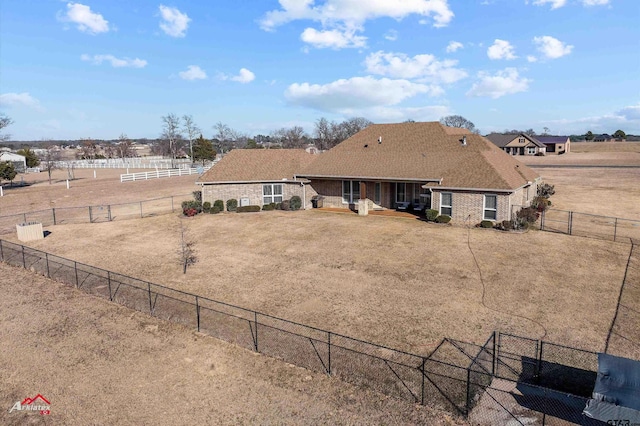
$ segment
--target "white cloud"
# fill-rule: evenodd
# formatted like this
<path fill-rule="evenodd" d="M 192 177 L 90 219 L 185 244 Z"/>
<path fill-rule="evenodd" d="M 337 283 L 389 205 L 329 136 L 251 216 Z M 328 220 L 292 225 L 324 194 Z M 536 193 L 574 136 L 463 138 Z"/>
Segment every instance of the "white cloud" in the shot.
<path fill-rule="evenodd" d="M 452 41 L 447 45 L 446 50 L 447 53 L 451 53 L 455 52 L 460 49 L 464 47 L 465 46 L 461 43 L 456 41 Z"/>
<path fill-rule="evenodd" d="M 351 28 L 360 26 L 368 20 L 384 17 L 400 20 L 410 15 L 415 14 L 433 19 L 435 27 L 444 27 L 450 22 L 454 15 L 449 6 L 447 0 L 370 0 L 366 1 L 348 0 L 325 0 L 320 4 L 316 5 L 314 0 L 279 0 L 281 9 L 267 12 L 260 22 L 260 26 L 265 30 L 272 30 L 281 25 L 296 20 L 310 20 L 321 22 L 325 25 L 330 26 L 340 24 Z"/>
<path fill-rule="evenodd" d="M 109 26 L 108 21 L 104 19 L 102 15 L 98 13 L 94 13 L 89 6 L 78 3 L 67 3 L 66 7 L 68 7 L 65 14 L 58 13 L 58 20 L 64 22 L 71 22 L 77 25 L 78 30 L 94 35 L 99 33 L 108 32 L 109 30 Z"/>
<path fill-rule="evenodd" d="M 479 79 L 467 93 L 468 96 L 481 97 L 490 97 L 494 99 L 510 94 L 527 91 L 531 80 L 519 76 L 519 74 L 516 68 L 507 68 L 492 75 L 486 72 L 480 72 L 478 75 Z"/>
<path fill-rule="evenodd" d="M 623 118 L 627 120 L 636 120 L 640 123 L 640 102 L 638 105 L 630 106 L 625 107 L 620 110 L 616 112 L 616 115 Z"/>
<path fill-rule="evenodd" d="M 178 72 L 179 77 L 185 80 L 194 81 L 192 80 L 206 79 L 207 77 L 206 73 L 199 66 L 193 65 L 189 65 L 186 71 Z"/>
<path fill-rule="evenodd" d="M 612 113 L 596 116 L 586 117 L 574 119 L 567 119 L 551 120 L 540 124 L 550 127 L 557 128 L 559 133 L 572 134 L 582 134 L 589 130 L 595 133 L 613 133 L 616 129 L 621 129 L 629 134 L 640 134 L 640 102 L 639 104 L 624 107 L 619 110 Z"/>
<path fill-rule="evenodd" d="M 384 36 L 385 39 L 391 41 L 396 41 L 398 38 L 398 32 L 395 30 L 389 30 Z"/>
<path fill-rule="evenodd" d="M 528 55 L 527 57 L 527 61 L 531 63 L 536 62 L 537 62 L 538 58 L 532 55 Z"/>
<path fill-rule="evenodd" d="M 371 108 L 377 106 L 387 106 L 396 105 L 405 100 L 420 94 L 440 95 L 442 90 L 437 87 L 412 82 L 402 79 L 394 80 L 385 78 L 379 79 L 369 76 L 364 77 L 355 77 L 348 79 L 341 79 L 324 85 L 304 83 L 294 83 L 285 90 L 285 97 L 290 103 L 304 106 L 324 111 L 344 113 L 353 109 Z"/>
<path fill-rule="evenodd" d="M 568 45 L 553 37 L 549 36 L 542 36 L 540 37 L 534 37 L 533 41 L 537 46 L 537 50 L 543 54 L 546 58 L 551 59 L 556 59 L 566 55 L 570 54 L 574 46 Z"/>
<path fill-rule="evenodd" d="M 590 6 L 607 5 L 610 3 L 610 0 L 582 0 L 582 4 L 585 6 L 590 7 Z"/>
<path fill-rule="evenodd" d="M 176 8 L 168 7 L 160 4 L 159 8 L 162 19 L 159 25 L 162 30 L 168 35 L 174 37 L 184 37 L 189 24 L 191 20 L 186 13 L 182 13 Z"/>
<path fill-rule="evenodd" d="M 238 75 L 229 77 L 224 75 L 223 79 L 227 79 L 228 78 L 233 81 L 239 82 L 244 84 L 249 83 L 255 79 L 255 74 L 249 70 L 245 68 L 241 68 Z"/>
<path fill-rule="evenodd" d="M 126 57 L 122 58 L 118 58 L 114 56 L 109 54 L 96 55 L 90 56 L 92 55 L 83 54 L 81 56 L 81 60 L 91 62 L 96 65 L 99 65 L 106 61 L 110 63 L 112 67 L 118 68 L 125 67 L 139 68 L 143 68 L 147 65 L 147 61 L 138 58 L 132 59 Z"/>
<path fill-rule="evenodd" d="M 540 5 L 551 4 L 551 10 L 557 9 L 561 7 L 565 6 L 567 0 L 536 0 L 532 3 L 535 5 Z"/>
<path fill-rule="evenodd" d="M 490 59 L 495 60 L 501 59 L 512 60 L 517 58 L 514 53 L 514 47 L 508 41 L 499 39 L 495 39 L 494 44 L 489 47 L 487 51 L 487 55 Z"/>
<path fill-rule="evenodd" d="M 439 83 L 452 83 L 467 77 L 467 73 L 463 70 L 455 67 L 459 62 L 456 60 L 445 60 L 439 61 L 434 55 L 426 54 L 416 55 L 412 58 L 402 53 L 386 53 L 382 51 L 378 51 L 367 56 L 365 63 L 368 72 L 374 74 L 396 78 L 411 79 L 421 79 L 420 82 Z"/>
<path fill-rule="evenodd" d="M 367 38 L 362 36 L 355 35 L 355 30 L 348 30 L 342 31 L 338 29 L 328 30 L 323 30 L 319 31 L 313 28 L 306 28 L 301 35 L 301 40 L 317 48 L 331 48 L 335 49 L 348 48 L 356 48 L 365 47 Z"/>
<path fill-rule="evenodd" d="M 36 109 L 41 109 L 40 103 L 37 99 L 33 97 L 27 92 L 21 93 L 10 93 L 0 94 L 0 106 L 9 108 L 19 106 L 24 106 Z"/>

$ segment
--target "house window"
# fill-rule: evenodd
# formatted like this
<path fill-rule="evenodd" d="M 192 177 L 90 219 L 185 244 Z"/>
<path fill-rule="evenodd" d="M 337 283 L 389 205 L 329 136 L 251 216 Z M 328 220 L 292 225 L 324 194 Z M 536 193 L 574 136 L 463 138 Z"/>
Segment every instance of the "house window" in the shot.
<path fill-rule="evenodd" d="M 483 220 L 497 220 L 497 195 L 484 195 L 484 209 Z"/>
<path fill-rule="evenodd" d="M 525 138 L 521 137 L 520 139 L 519 137 L 519 143 L 525 143 Z"/>
<path fill-rule="evenodd" d="M 283 184 L 264 184 L 263 187 L 263 204 L 278 203 L 283 201 Z"/>
<path fill-rule="evenodd" d="M 360 181 L 348 181 L 344 180 L 346 181 L 342 181 L 342 202 L 346 204 L 353 203 L 357 201 L 360 197 Z"/>
<path fill-rule="evenodd" d="M 440 212 L 441 215 L 445 215 L 452 216 L 452 193 L 441 193 Z"/>
<path fill-rule="evenodd" d="M 396 202 L 398 203 L 407 201 L 406 200 L 406 184 L 402 182 L 398 182 L 397 184 L 396 182 Z"/>
<path fill-rule="evenodd" d="M 535 153 L 535 147 L 528 147 L 528 154 L 530 155 L 534 155 Z"/>
<path fill-rule="evenodd" d="M 380 204 L 381 202 L 381 184 L 380 182 L 376 182 L 374 188 L 374 201 L 376 204 Z"/>

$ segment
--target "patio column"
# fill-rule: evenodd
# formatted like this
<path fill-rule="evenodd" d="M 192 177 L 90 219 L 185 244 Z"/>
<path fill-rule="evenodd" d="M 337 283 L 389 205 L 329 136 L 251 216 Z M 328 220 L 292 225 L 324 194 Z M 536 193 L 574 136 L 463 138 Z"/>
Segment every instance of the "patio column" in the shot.
<path fill-rule="evenodd" d="M 360 188 L 360 198 L 361 200 L 365 200 L 367 198 L 366 189 L 366 182 L 362 181 L 359 182 Z"/>

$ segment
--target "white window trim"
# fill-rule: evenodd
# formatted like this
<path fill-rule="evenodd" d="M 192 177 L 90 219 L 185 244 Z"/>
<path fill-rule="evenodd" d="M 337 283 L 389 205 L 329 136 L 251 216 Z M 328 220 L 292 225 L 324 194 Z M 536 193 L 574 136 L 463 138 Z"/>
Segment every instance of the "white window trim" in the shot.
<path fill-rule="evenodd" d="M 451 209 L 451 213 L 446 215 L 453 216 L 453 193 L 451 192 L 443 192 L 441 193 L 440 194 L 439 213 L 441 215 L 443 214 L 442 211 L 443 206 Z M 449 205 L 444 205 L 442 204 L 443 200 L 443 195 L 446 194 L 450 194 L 451 196 L 451 204 Z"/>
<path fill-rule="evenodd" d="M 275 201 L 275 197 L 281 197 L 282 199 L 280 202 L 285 199 L 284 198 L 284 185 L 282 184 L 263 184 L 262 197 L 262 201 L 263 205 L 269 204 L 272 203 L 277 203 L 277 201 Z M 267 186 L 271 187 L 271 195 L 265 195 L 264 192 L 264 187 L 268 187 Z M 277 186 L 281 187 L 280 194 L 275 194 L 275 187 Z M 264 200 L 266 198 L 271 198 L 271 202 L 269 203 L 265 203 Z"/>
<path fill-rule="evenodd" d="M 341 196 L 342 204 L 353 204 L 357 202 L 358 201 L 354 201 L 354 182 L 358 182 L 358 200 L 360 198 L 359 187 L 361 181 L 346 180 L 342 180 L 341 182 L 342 188 L 341 187 L 342 194 Z M 349 182 L 349 189 L 350 187 L 349 196 L 349 200 L 345 202 L 344 194 L 345 196 L 344 189 L 344 182 Z"/>
<path fill-rule="evenodd" d="M 498 201 L 498 196 L 495 194 L 484 194 L 483 197 L 483 220 L 497 221 L 497 217 L 498 217 L 497 213 Z M 488 208 L 487 205 L 487 198 L 488 196 L 495 197 L 496 203 L 496 208 Z M 495 219 L 486 217 L 486 212 L 488 211 L 494 211 L 496 216 Z"/>

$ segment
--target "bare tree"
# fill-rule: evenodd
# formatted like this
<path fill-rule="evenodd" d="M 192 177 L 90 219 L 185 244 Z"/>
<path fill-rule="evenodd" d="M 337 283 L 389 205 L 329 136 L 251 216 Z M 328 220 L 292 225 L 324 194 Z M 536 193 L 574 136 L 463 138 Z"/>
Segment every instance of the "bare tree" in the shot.
<path fill-rule="evenodd" d="M 346 136 L 345 139 L 349 138 L 372 124 L 374 124 L 371 121 L 363 117 L 354 117 L 343 122 L 342 124 Z"/>
<path fill-rule="evenodd" d="M 0 130 L 5 128 L 12 124 L 13 120 L 4 113 L 0 113 Z M 3 142 L 9 140 L 11 136 L 10 134 L 3 134 L 1 135 L 0 136 L 0 142 Z"/>
<path fill-rule="evenodd" d="M 306 134 L 303 128 L 299 126 L 294 126 L 290 128 L 284 128 L 280 130 L 282 137 L 282 144 L 283 148 L 300 148 L 304 146 Z"/>
<path fill-rule="evenodd" d="M 189 231 L 184 224 L 182 219 L 179 219 L 180 229 L 179 227 L 180 247 L 178 251 L 180 263 L 183 269 L 183 274 L 186 274 L 187 268 L 191 266 L 197 262 L 197 258 L 195 250 L 195 242 L 191 236 Z"/>
<path fill-rule="evenodd" d="M 86 160 L 91 159 L 95 159 L 98 153 L 98 146 L 96 142 L 90 138 L 83 140 L 82 143 L 80 153 L 78 153 L 81 159 L 85 159 Z"/>
<path fill-rule="evenodd" d="M 133 153 L 133 145 L 132 141 L 128 138 L 126 134 L 122 133 L 119 137 L 118 142 L 115 148 L 115 152 L 118 158 L 126 158 L 134 156 Z"/>
<path fill-rule="evenodd" d="M 195 124 L 191 115 L 185 115 L 182 117 L 183 123 L 183 130 L 186 134 L 188 138 L 189 142 L 189 155 L 192 162 L 194 161 L 193 156 L 193 141 L 201 131 L 196 124 Z"/>
<path fill-rule="evenodd" d="M 171 157 L 172 163 L 172 167 L 174 167 L 174 161 L 177 155 L 178 148 L 177 148 L 179 137 L 180 118 L 174 113 L 170 113 L 165 116 L 162 116 L 163 128 L 162 137 L 168 141 L 169 154 Z"/>
<path fill-rule="evenodd" d="M 330 148 L 331 146 L 332 135 L 331 130 L 331 124 L 326 118 L 322 117 L 315 123 L 314 135 L 316 139 L 320 150 L 325 150 Z"/>
<path fill-rule="evenodd" d="M 440 122 L 442 125 L 450 127 L 463 128 L 467 129 L 475 133 L 479 132 L 475 127 L 474 123 L 467 119 L 459 115 L 451 115 L 440 118 Z"/>
<path fill-rule="evenodd" d="M 45 147 L 45 151 L 40 157 L 40 164 L 41 168 L 47 172 L 49 184 L 51 184 L 52 180 L 51 176 L 53 171 L 60 168 L 61 153 L 57 147 L 49 144 Z"/>

